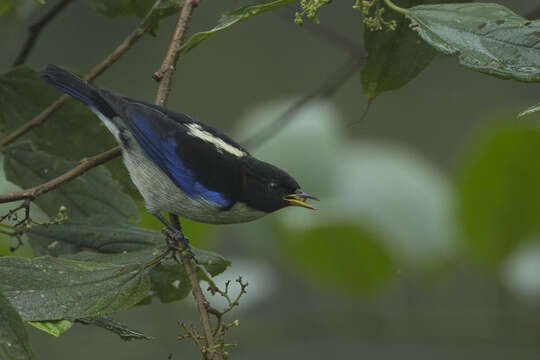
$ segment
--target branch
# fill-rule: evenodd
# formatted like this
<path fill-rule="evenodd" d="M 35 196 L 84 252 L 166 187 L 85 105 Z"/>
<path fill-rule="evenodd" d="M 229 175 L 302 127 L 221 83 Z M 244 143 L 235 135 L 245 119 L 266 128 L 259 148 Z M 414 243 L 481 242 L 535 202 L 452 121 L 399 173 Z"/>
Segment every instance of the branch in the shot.
<path fill-rule="evenodd" d="M 42 195 L 80 176 L 90 169 L 102 164 L 119 156 L 121 152 L 119 147 L 115 147 L 105 152 L 95 156 L 81 159 L 78 165 L 69 171 L 47 182 L 26 190 L 0 195 L 0 203 L 14 202 L 15 201 L 28 199 L 33 200 Z"/>
<path fill-rule="evenodd" d="M 251 137 L 244 141 L 244 145 L 251 150 L 257 147 L 283 129 L 291 120 L 296 113 L 306 104 L 319 97 L 329 97 L 342 87 L 346 82 L 358 69 L 364 57 L 352 57 L 346 64 L 341 67 L 329 78 L 315 89 L 298 100 L 275 120 L 266 126 L 260 131 Z"/>
<path fill-rule="evenodd" d="M 99 64 L 95 67 L 83 77 L 86 81 L 91 82 L 100 75 L 115 62 L 146 32 L 148 24 L 147 20 L 152 14 L 155 8 L 161 4 L 162 0 L 157 0 L 144 19 L 140 22 L 138 27 L 109 55 Z M 48 107 L 24 125 L 8 135 L 0 141 L 0 148 L 3 148 L 17 139 L 21 136 L 44 123 L 50 116 L 64 105 L 70 97 L 64 94 Z"/>
<path fill-rule="evenodd" d="M 172 78 L 174 74 L 179 54 L 179 50 L 183 43 L 188 26 L 193 10 L 198 4 L 200 0 L 185 0 L 182 6 L 181 12 L 176 25 L 175 30 L 166 55 L 161 66 L 153 75 L 154 79 L 159 82 L 155 103 L 161 106 L 165 105 L 171 90 Z"/>
<path fill-rule="evenodd" d="M 155 103 L 162 106 L 166 104 L 171 88 L 172 78 L 174 74 L 177 60 L 179 55 L 179 50 L 184 40 L 194 8 L 198 5 L 199 0 L 185 0 L 182 6 L 178 20 L 166 55 L 159 70 L 156 71 L 153 76 L 159 83 Z M 192 287 L 192 293 L 196 301 L 206 341 L 207 358 L 217 360 L 221 360 L 221 354 L 215 350 L 215 342 L 208 314 L 209 303 L 204 296 L 200 287 L 195 268 L 192 263 L 190 256 L 183 252 L 179 252 L 181 261 Z M 176 214 L 169 214 L 171 222 L 177 229 L 181 229 L 181 225 Z"/>
<path fill-rule="evenodd" d="M 186 273 L 192 287 L 192 293 L 195 299 L 200 316 L 200 318 L 206 341 L 206 349 L 215 349 L 215 343 L 211 325 L 210 322 L 208 312 L 209 304 L 201 290 L 195 268 L 192 263 L 190 256 L 184 252 L 178 252 L 179 254 Z M 169 214 L 171 222 L 176 228 L 181 229 L 181 226 L 177 215 Z M 221 360 L 221 355 L 217 352 L 213 351 L 208 359 Z"/>
<path fill-rule="evenodd" d="M 13 64 L 13 66 L 18 66 L 23 64 L 26 62 L 27 58 L 34 47 L 38 37 L 45 26 L 51 21 L 68 5 L 73 1 L 71 0 L 61 0 L 48 12 L 42 17 L 35 22 L 30 25 L 28 29 L 28 36 L 16 59 Z"/>

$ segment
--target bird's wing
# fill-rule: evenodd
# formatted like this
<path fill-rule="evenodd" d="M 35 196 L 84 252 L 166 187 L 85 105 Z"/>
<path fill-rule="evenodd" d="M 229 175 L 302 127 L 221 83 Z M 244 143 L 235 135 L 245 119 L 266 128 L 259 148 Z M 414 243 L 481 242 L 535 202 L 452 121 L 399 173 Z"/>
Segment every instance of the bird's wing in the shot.
<path fill-rule="evenodd" d="M 236 156 L 243 153 L 243 149 L 227 138 L 220 138 L 210 133 L 207 127 L 191 119 L 185 115 L 173 112 L 162 107 L 120 97 L 104 90 L 99 93 L 115 111 L 130 130 L 140 146 L 150 158 L 177 185 L 190 197 L 196 199 L 201 197 L 222 207 L 230 207 L 233 196 L 235 177 L 235 167 L 226 167 L 231 156 Z M 231 146 L 230 153 L 217 151 L 218 144 L 224 147 Z M 238 154 L 233 154 L 235 148 Z M 218 143 L 220 139 L 224 144 Z"/>

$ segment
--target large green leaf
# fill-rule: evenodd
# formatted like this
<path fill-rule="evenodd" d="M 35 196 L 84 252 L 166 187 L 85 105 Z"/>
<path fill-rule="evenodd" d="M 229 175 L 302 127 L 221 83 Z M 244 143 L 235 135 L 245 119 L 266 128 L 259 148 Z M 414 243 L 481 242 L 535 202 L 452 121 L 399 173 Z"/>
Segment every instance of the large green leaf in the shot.
<path fill-rule="evenodd" d="M 28 336 L 24 327 L 23 321 L 17 312 L 6 298 L 0 293 L 0 359 L 5 360 L 28 360 L 34 358 L 28 341 Z"/>
<path fill-rule="evenodd" d="M 473 141 L 474 146 L 465 153 L 459 174 L 459 184 L 460 216 L 467 246 L 475 256 L 490 264 L 495 264 L 502 260 L 523 241 L 540 234 L 540 162 L 540 131 L 533 129 L 513 127 L 500 129 L 485 133 Z"/>
<path fill-rule="evenodd" d="M 203 42 L 219 32 L 227 29 L 233 25 L 252 17 L 293 3 L 299 2 L 299 0 L 275 0 L 275 1 L 253 5 L 245 6 L 236 10 L 224 13 L 216 25 L 211 29 L 207 31 L 199 32 L 193 35 L 184 43 L 180 49 L 180 58 L 184 57 L 185 55 Z"/>
<path fill-rule="evenodd" d="M 163 241 L 163 236 L 158 232 L 142 228 L 132 223 L 124 222 L 113 223 L 104 216 L 94 216 L 73 221 L 69 221 L 65 224 L 53 226 L 31 226 L 26 233 L 34 251 L 38 255 L 58 255 L 75 252 L 82 249 L 91 249 L 103 253 L 114 253 L 137 250 L 158 244 Z"/>
<path fill-rule="evenodd" d="M 137 209 L 132 199 L 123 193 L 119 184 L 113 179 L 108 171 L 102 167 L 98 167 L 52 191 L 39 197 L 35 201 L 38 206 L 50 216 L 56 215 L 61 205 L 67 207 L 69 217 L 73 219 L 99 214 L 107 216 L 111 222 L 125 219 L 129 217 L 137 217 Z M 23 188 L 29 188 L 38 185 L 54 178 L 77 166 L 77 162 L 67 161 L 38 150 L 32 146 L 24 144 L 10 146 L 4 152 L 5 156 L 4 167 L 7 179 Z"/>
<path fill-rule="evenodd" d="M 528 21 L 501 5 L 485 3 L 475 3 L 471 4 L 449 4 L 417 6 L 406 10 L 405 14 L 412 22 L 411 26 L 423 39 L 437 50 L 445 54 L 457 56 L 461 64 L 474 70 L 503 78 L 511 78 L 522 81 L 535 82 L 540 80 L 540 20 Z"/>
<path fill-rule="evenodd" d="M 148 247 L 137 251 L 123 252 L 120 254 L 102 254 L 90 251 L 83 251 L 72 255 L 66 256 L 72 259 L 102 263 L 110 263 L 120 265 L 124 265 L 138 263 L 144 263 L 148 261 L 152 258 L 166 250 L 166 246 L 160 246 L 158 247 Z M 202 266 L 213 276 L 220 274 L 232 263 L 220 255 L 216 253 L 191 247 L 198 264 Z M 166 260 L 162 263 L 167 264 L 169 260 Z"/>
<path fill-rule="evenodd" d="M 167 249 L 163 246 L 155 247 L 159 244 L 164 244 L 163 235 L 157 231 L 142 228 L 130 223 L 112 223 L 104 221 L 102 217 L 82 218 L 80 222 L 69 222 L 65 224 L 53 226 L 33 226 L 26 232 L 36 254 L 49 254 L 53 255 L 77 253 L 66 257 L 75 260 L 122 265 L 146 262 Z M 181 299 L 187 296 L 191 288 L 183 267 L 172 260 L 165 260 L 150 271 L 152 289 L 162 302 L 169 302 Z M 194 248 L 192 248 L 197 260 L 213 277 L 222 272 L 230 265 L 230 261 L 215 253 Z M 89 249 L 95 251 L 80 251 Z"/>
<path fill-rule="evenodd" d="M 94 317 L 123 310 L 135 305 L 145 297 L 150 289 L 150 277 L 144 273 L 142 264 L 119 265 L 50 257 L 46 256 L 31 259 L 12 257 L 6 257 L 0 258 L 0 291 L 11 303 L 24 320 L 31 321 L 56 320 L 68 318 Z"/>
<path fill-rule="evenodd" d="M 153 293 L 159 297 L 162 302 L 166 303 L 182 299 L 186 297 L 191 289 L 190 283 L 187 277 L 183 266 L 177 262 L 169 258 L 162 261 L 151 269 L 150 274 Z M 151 247 L 135 251 L 128 252 L 124 252 L 120 254 L 103 254 L 87 251 L 80 252 L 76 254 L 70 255 L 67 258 L 83 261 L 121 265 L 140 263 L 145 263 L 166 250 L 165 246 L 159 247 Z M 213 276 L 220 274 L 230 265 L 230 261 L 218 254 L 200 249 L 192 248 L 195 257 L 199 265 L 203 266 L 208 273 Z"/>
<path fill-rule="evenodd" d="M 52 226 L 33 226 L 27 230 L 30 241 L 38 254 L 62 254 L 71 253 L 77 250 L 93 250 L 99 253 L 86 251 L 80 252 L 71 256 L 71 258 L 88 261 L 101 262 L 113 262 L 119 264 L 126 264 L 135 261 L 143 262 L 148 260 L 148 256 L 153 256 L 166 249 L 158 244 L 164 244 L 163 235 L 158 231 L 142 228 L 130 223 L 106 223 L 102 216 L 90 218 L 85 218 L 78 222 L 69 222 L 64 224 Z M 230 261 L 216 253 L 202 249 L 192 248 L 198 263 L 203 266 L 213 276 L 220 274 L 230 265 Z M 100 253 L 113 253 L 108 255 Z"/>
<path fill-rule="evenodd" d="M 368 57 L 361 71 L 361 75 L 363 92 L 373 99 L 382 92 L 399 89 L 413 79 L 428 66 L 436 54 L 434 50 L 424 42 L 420 41 L 418 35 L 410 29 L 408 20 L 400 14 L 389 11 L 383 14 L 387 21 L 395 20 L 398 27 L 393 31 L 369 31 L 364 24 L 364 44 L 368 53 Z M 409 7 L 428 2 L 425 0 L 407 0 L 397 3 L 404 6 Z"/>

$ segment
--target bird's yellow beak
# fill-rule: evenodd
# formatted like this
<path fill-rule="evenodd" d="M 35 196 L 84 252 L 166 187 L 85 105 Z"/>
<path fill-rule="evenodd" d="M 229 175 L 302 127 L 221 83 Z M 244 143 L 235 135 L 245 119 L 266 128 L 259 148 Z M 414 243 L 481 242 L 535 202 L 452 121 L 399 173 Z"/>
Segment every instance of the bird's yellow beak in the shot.
<path fill-rule="evenodd" d="M 316 210 L 317 209 L 307 202 L 307 199 L 311 199 L 319 201 L 320 200 L 316 197 L 299 189 L 294 194 L 290 194 L 283 197 L 283 199 L 293 206 L 299 206 L 307 208 L 312 210 Z"/>

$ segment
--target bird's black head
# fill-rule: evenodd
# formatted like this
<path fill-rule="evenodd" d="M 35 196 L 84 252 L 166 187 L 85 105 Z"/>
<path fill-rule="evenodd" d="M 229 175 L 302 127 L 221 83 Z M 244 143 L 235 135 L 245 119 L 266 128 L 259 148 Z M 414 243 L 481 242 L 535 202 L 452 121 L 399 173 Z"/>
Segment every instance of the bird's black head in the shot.
<path fill-rule="evenodd" d="M 288 174 L 284 171 L 272 165 L 251 157 L 244 164 L 242 171 L 242 191 L 243 201 L 249 206 L 255 209 L 269 213 L 280 209 L 287 206 L 300 206 L 312 209 L 316 209 L 308 203 L 307 199 L 319 200 L 317 198 L 303 191 L 295 180 Z"/>

